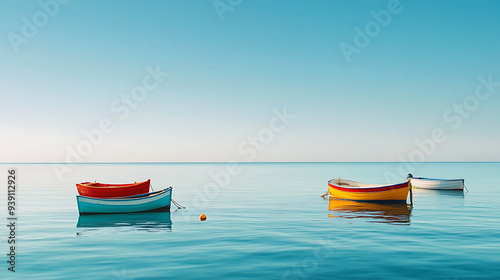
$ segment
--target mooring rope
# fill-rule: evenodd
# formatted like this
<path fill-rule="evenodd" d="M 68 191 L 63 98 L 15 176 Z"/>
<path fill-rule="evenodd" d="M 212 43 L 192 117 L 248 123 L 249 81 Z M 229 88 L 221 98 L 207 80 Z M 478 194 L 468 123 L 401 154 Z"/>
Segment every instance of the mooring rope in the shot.
<path fill-rule="evenodd" d="M 180 209 L 184 209 L 187 208 L 183 206 L 176 202 L 175 200 L 171 199 L 171 200 L 176 207 Z"/>
<path fill-rule="evenodd" d="M 183 206 L 176 202 L 175 200 L 171 199 L 171 200 L 175 206 L 179 209 L 184 209 L 187 208 Z M 153 186 L 151 183 L 150 186 L 153 193 L 154 191 Z"/>
<path fill-rule="evenodd" d="M 469 192 L 469 191 L 464 183 L 464 187 L 467 192 Z"/>
<path fill-rule="evenodd" d="M 413 194 L 411 182 L 408 182 L 409 186 L 410 199 L 410 203 L 413 207 Z"/>
<path fill-rule="evenodd" d="M 324 198 L 328 195 L 329 191 L 329 187 L 327 187 L 327 189 L 326 194 L 325 192 L 322 196 L 321 194 L 321 197 Z"/>

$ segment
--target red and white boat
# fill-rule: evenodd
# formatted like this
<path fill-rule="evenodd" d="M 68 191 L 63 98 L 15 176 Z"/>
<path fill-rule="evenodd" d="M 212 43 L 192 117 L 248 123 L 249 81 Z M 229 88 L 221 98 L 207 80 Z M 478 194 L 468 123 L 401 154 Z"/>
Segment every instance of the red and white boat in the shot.
<path fill-rule="evenodd" d="M 102 198 L 121 197 L 138 195 L 148 193 L 150 188 L 150 180 L 142 182 L 138 182 L 126 184 L 107 184 L 95 182 L 85 182 L 77 184 L 76 185 L 78 192 L 81 196 L 93 197 L 98 198 Z"/>

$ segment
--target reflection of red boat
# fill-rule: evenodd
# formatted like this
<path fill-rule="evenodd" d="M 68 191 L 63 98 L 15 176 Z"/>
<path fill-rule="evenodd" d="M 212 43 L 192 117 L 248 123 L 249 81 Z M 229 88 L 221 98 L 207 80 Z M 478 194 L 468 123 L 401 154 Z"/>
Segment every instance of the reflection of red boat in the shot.
<path fill-rule="evenodd" d="M 117 197 L 130 196 L 142 194 L 149 192 L 150 184 L 150 180 L 142 182 L 138 182 L 130 184 L 106 184 L 94 182 L 87 182 L 76 184 L 77 189 L 79 194 L 83 196 L 102 198 Z"/>

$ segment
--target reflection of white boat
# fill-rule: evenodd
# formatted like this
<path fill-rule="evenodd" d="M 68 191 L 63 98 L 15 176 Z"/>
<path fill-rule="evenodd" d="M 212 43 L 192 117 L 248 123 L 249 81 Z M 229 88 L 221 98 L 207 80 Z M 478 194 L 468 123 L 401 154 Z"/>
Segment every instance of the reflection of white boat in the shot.
<path fill-rule="evenodd" d="M 93 215 L 80 215 L 77 224 L 77 228 L 95 228 L 118 227 L 132 227 L 138 229 L 152 229 L 156 228 L 161 229 L 171 229 L 172 222 L 171 221 L 171 213 L 168 211 L 162 211 L 164 212 L 142 213 L 111 214 Z"/>
<path fill-rule="evenodd" d="M 423 194 L 431 196 L 446 196 L 451 197 L 464 198 L 465 195 L 463 191 L 449 190 L 443 190 L 425 189 L 416 189 L 413 191 L 414 195 L 419 195 Z"/>
<path fill-rule="evenodd" d="M 102 198 L 97 198 L 82 196 L 77 196 L 77 203 L 80 214 L 93 214 L 116 213 L 125 213 L 142 212 L 158 210 L 167 210 L 170 208 L 171 200 L 171 187 L 160 191 L 128 197 Z"/>
<path fill-rule="evenodd" d="M 429 189 L 436 190 L 458 190 L 463 191 L 464 187 L 464 179 L 437 179 L 418 177 L 413 177 L 411 173 L 407 175 L 410 181 L 413 188 Z"/>

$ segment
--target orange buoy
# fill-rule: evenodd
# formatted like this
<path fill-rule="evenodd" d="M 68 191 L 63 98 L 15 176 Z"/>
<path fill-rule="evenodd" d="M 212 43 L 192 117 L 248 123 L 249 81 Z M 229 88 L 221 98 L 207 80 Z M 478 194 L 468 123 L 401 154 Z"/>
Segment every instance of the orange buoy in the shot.
<path fill-rule="evenodd" d="M 205 221 L 207 218 L 208 217 L 204 214 L 201 214 L 200 217 L 200 221 Z"/>

